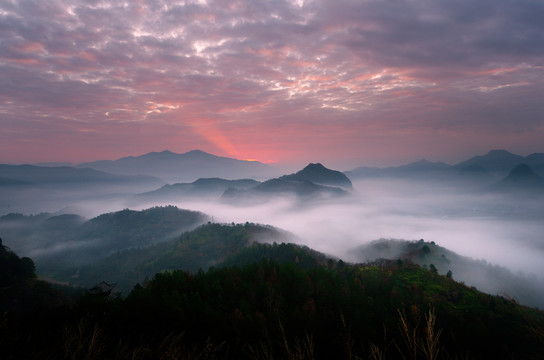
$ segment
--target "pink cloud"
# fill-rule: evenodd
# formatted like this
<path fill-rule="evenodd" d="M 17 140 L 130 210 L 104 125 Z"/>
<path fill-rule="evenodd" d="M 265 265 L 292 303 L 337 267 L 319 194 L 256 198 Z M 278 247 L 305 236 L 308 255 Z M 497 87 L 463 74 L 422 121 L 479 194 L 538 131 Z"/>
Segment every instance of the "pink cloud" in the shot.
<path fill-rule="evenodd" d="M 0 4 L 0 124 L 8 136 L 0 135 L 3 160 L 14 162 L 34 156 L 58 158 L 68 153 L 90 160 L 165 149 L 184 151 L 199 148 L 237 157 L 284 161 L 317 155 L 326 158 L 370 159 L 369 155 L 391 161 L 396 157 L 421 157 L 430 151 L 445 158 L 469 148 L 479 152 L 509 144 L 511 150 L 532 148 L 541 152 L 544 106 L 539 96 L 544 90 L 544 28 L 541 21 L 544 9 L 539 1 L 525 0 L 515 4 L 506 0 L 452 3 L 407 1 L 308 1 L 301 7 L 290 1 L 256 2 L 251 0 L 194 2 L 146 1 L 124 3 L 73 0 L 66 2 L 17 2 Z M 16 152 L 19 143 L 31 147 Z M 76 146 L 86 151 L 66 151 Z"/>

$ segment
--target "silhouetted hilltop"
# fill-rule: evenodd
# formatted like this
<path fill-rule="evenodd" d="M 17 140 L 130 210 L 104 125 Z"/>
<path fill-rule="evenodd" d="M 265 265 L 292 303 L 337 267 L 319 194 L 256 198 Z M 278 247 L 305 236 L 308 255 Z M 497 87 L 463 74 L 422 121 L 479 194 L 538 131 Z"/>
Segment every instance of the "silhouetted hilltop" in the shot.
<path fill-rule="evenodd" d="M 311 163 L 303 169 L 294 174 L 281 176 L 279 179 L 284 180 L 307 181 L 317 184 L 340 187 L 351 189 L 352 188 L 352 184 L 350 180 L 346 175 L 339 171 L 332 170 L 327 168 L 320 163 Z"/>
<path fill-rule="evenodd" d="M 511 193 L 544 194 L 544 178 L 535 173 L 531 167 L 525 164 L 520 164 L 510 171 L 507 177 L 492 186 L 488 187 L 488 190 L 494 192 Z"/>
<path fill-rule="evenodd" d="M 543 178 L 535 173 L 532 168 L 525 164 L 520 164 L 510 171 L 509 175 L 503 180 L 504 182 L 521 183 L 542 183 L 544 180 Z"/>

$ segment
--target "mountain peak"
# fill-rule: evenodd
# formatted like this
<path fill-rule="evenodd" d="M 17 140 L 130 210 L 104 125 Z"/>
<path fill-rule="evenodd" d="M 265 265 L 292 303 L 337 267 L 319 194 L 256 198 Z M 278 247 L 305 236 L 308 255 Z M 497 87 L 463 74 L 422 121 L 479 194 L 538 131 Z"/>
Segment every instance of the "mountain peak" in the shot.
<path fill-rule="evenodd" d="M 496 156 L 515 155 L 506 150 L 500 149 L 493 149 L 495 150 L 491 150 L 485 155 L 490 156 Z"/>
<path fill-rule="evenodd" d="M 320 163 L 310 163 L 302 170 L 300 171 L 311 171 L 309 170 L 315 171 L 319 171 L 328 170 L 327 168 Z"/>
<path fill-rule="evenodd" d="M 458 168 L 465 168 L 474 165 L 480 166 L 487 171 L 503 176 L 507 174 L 514 167 L 524 162 L 524 157 L 508 152 L 507 150 L 490 150 L 487 154 L 473 157 L 454 166 Z"/>
<path fill-rule="evenodd" d="M 490 187 L 491 190 L 496 191 L 520 193 L 525 193 L 533 195 L 541 193 L 544 189 L 544 178 L 535 173 L 531 167 L 526 164 L 519 164 L 509 172 L 508 176 L 498 183 Z"/>
<path fill-rule="evenodd" d="M 511 179 L 512 180 L 533 180 L 538 179 L 543 180 L 540 176 L 536 174 L 532 168 L 526 164 L 520 164 L 511 170 L 508 176 L 505 180 Z"/>
<path fill-rule="evenodd" d="M 320 163 L 310 163 L 303 169 L 294 174 L 282 176 L 282 179 L 300 181 L 309 181 L 318 184 L 325 185 L 338 186 L 346 188 L 352 188 L 352 184 L 348 177 L 339 171 L 328 169 Z"/>
<path fill-rule="evenodd" d="M 186 155 L 213 155 L 198 149 L 194 149 L 194 150 L 189 151 L 183 154 Z"/>

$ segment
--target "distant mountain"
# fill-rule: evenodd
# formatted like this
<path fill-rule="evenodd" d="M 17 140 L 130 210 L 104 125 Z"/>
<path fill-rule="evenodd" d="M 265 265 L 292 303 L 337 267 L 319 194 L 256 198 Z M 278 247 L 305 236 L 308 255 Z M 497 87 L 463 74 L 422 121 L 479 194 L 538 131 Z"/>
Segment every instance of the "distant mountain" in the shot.
<path fill-rule="evenodd" d="M 524 162 L 530 166 L 537 172 L 542 175 L 544 175 L 544 153 L 534 153 L 525 157 Z"/>
<path fill-rule="evenodd" d="M 78 168 L 90 168 L 117 174 L 130 175 L 151 175 L 156 176 L 169 182 L 192 181 L 199 178 L 206 178 L 219 177 L 229 179 L 252 178 L 265 178 L 274 175 L 274 169 L 269 166 L 257 161 L 247 161 L 213 155 L 199 150 L 194 150 L 183 154 L 179 154 L 168 151 L 154 152 L 135 157 L 133 156 L 121 158 L 117 160 L 104 160 L 79 164 Z"/>
<path fill-rule="evenodd" d="M 378 177 L 383 175 L 383 168 L 376 167 L 372 167 L 362 166 L 351 170 L 345 171 L 344 172 L 344 173 L 348 178 L 355 179 L 367 178 Z"/>
<path fill-rule="evenodd" d="M 274 193 L 278 194 L 285 193 L 290 193 L 302 197 L 311 196 L 319 194 L 324 194 L 342 196 L 348 194 L 345 190 L 335 187 L 316 184 L 310 181 L 304 180 L 294 180 L 279 178 L 266 181 L 258 185 L 252 189 L 253 191 L 265 194 L 270 194 Z"/>
<path fill-rule="evenodd" d="M 405 165 L 384 168 L 370 167 L 359 167 L 349 171 L 345 171 L 344 174 L 354 179 L 359 178 L 391 177 L 396 178 L 400 177 L 405 178 L 435 178 L 440 177 L 447 178 L 451 176 L 451 166 L 442 162 L 432 162 L 422 158 L 421 160 Z"/>
<path fill-rule="evenodd" d="M 339 187 L 350 189 L 352 189 L 352 184 L 350 180 L 346 175 L 339 171 L 332 170 L 325 167 L 320 163 L 311 163 L 303 169 L 294 174 L 281 176 L 279 179 L 283 180 L 298 181 L 308 181 L 316 184 Z"/>
<path fill-rule="evenodd" d="M 451 276 L 457 281 L 462 281 L 469 286 L 475 286 L 481 291 L 494 295 L 501 295 L 513 298 L 525 305 L 544 307 L 544 296 L 540 290 L 544 287 L 544 281 L 519 274 L 515 274 L 507 269 L 459 255 L 432 242 L 418 241 L 410 241 L 381 239 L 359 247 L 350 252 L 353 256 L 352 260 L 364 262 L 379 259 L 385 259 L 409 261 L 428 268 L 434 266 L 440 274 L 446 275 L 450 271 Z"/>
<path fill-rule="evenodd" d="M 30 214 L 42 212 L 56 212 L 66 208 L 77 209 L 77 204 L 101 201 L 111 204 L 115 201 L 119 201 L 133 194 L 151 190 L 164 185 L 164 181 L 156 177 L 144 175 L 118 175 L 87 168 L 59 167 L 48 167 L 29 165 L 0 165 L 0 215 L 15 212 Z"/>
<path fill-rule="evenodd" d="M 271 197 L 280 196 L 294 196 L 300 200 L 315 200 L 328 199 L 346 196 L 350 193 L 346 189 L 352 189 L 351 181 L 341 172 L 328 169 L 320 164 L 310 164 L 303 169 L 295 174 L 285 175 L 280 177 L 267 180 L 249 189 L 244 190 L 233 188 L 227 189 L 222 196 L 222 200 L 229 202 L 252 202 L 265 200 Z M 334 186 L 323 184 L 335 184 Z"/>
<path fill-rule="evenodd" d="M 544 174 L 544 153 L 536 153 L 525 157 L 514 154 L 504 150 L 493 150 L 484 155 L 474 157 L 452 166 L 441 162 L 433 162 L 423 159 L 419 161 L 405 165 L 400 166 L 383 168 L 371 167 L 359 167 L 343 173 L 353 179 L 378 178 L 391 178 L 425 180 L 437 180 L 445 184 L 461 186 L 465 189 L 479 189 L 492 183 L 501 177 L 506 176 L 511 169 L 520 164 L 524 163 L 532 167 L 535 172 Z"/>
<path fill-rule="evenodd" d="M 32 165 L 44 167 L 73 167 L 76 165 L 70 162 L 41 162 L 39 163 L 32 164 Z"/>
<path fill-rule="evenodd" d="M 116 175 L 88 168 L 58 167 L 48 167 L 29 165 L 6 165 L 0 164 L 0 173 L 5 184 L 9 178 L 12 182 L 48 185 L 59 185 L 63 186 L 67 185 L 88 184 L 103 184 L 108 183 L 112 184 L 127 183 L 144 183 L 156 186 L 164 184 L 162 180 L 152 176 L 145 176 L 141 175 L 135 176 L 130 176 Z"/>
<path fill-rule="evenodd" d="M 29 185 L 32 184 L 26 181 L 8 178 L 6 178 L 0 177 L 0 187 L 7 186 L 11 187 L 12 186 L 22 186 Z"/>
<path fill-rule="evenodd" d="M 396 170 L 405 171 L 439 171 L 449 169 L 451 165 L 441 162 L 432 162 L 425 159 L 421 159 L 421 160 L 405 165 L 397 167 Z"/>
<path fill-rule="evenodd" d="M 525 164 L 520 164 L 510 171 L 507 177 L 495 184 L 489 187 L 488 190 L 496 192 L 511 193 L 543 194 L 544 194 L 544 178 L 535 173 L 531 167 Z"/>
<path fill-rule="evenodd" d="M 473 166 L 479 166 L 488 172 L 500 175 L 508 173 L 509 170 L 524 162 L 524 157 L 513 154 L 505 150 L 492 150 L 484 155 L 476 156 L 453 166 L 458 169 L 462 169 Z"/>
<path fill-rule="evenodd" d="M 201 178 L 191 183 L 177 183 L 170 185 L 168 184 L 156 190 L 136 195 L 130 202 L 137 203 L 144 201 L 178 201 L 187 198 L 191 198 L 208 199 L 213 198 L 217 199 L 229 188 L 245 190 L 254 187 L 260 183 L 258 181 L 250 179 L 229 180 L 218 178 Z"/>

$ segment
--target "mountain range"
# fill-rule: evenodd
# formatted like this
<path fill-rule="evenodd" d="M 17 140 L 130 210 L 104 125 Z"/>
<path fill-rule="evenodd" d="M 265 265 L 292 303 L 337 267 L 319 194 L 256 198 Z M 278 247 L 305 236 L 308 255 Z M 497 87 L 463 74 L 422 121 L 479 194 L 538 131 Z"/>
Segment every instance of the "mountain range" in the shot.
<path fill-rule="evenodd" d="M 166 201 L 175 202 L 187 199 L 218 199 L 230 203 L 253 203 L 257 201 L 262 201 L 269 197 L 288 195 L 292 195 L 301 200 L 306 200 L 326 197 L 329 198 L 347 195 L 353 189 L 350 179 L 339 171 L 329 169 L 319 164 L 310 164 L 296 173 L 271 179 L 261 182 L 250 179 L 229 180 L 218 178 L 201 178 L 191 183 L 182 183 L 168 184 L 156 190 L 136 195 L 129 201 L 132 205 Z"/>
<path fill-rule="evenodd" d="M 152 175 L 160 178 L 168 182 L 193 181 L 199 178 L 221 177 L 227 179 L 235 179 L 246 178 L 263 179 L 274 175 L 276 170 L 262 162 L 241 160 L 213 155 L 199 150 L 194 150 L 181 154 L 174 153 L 166 150 L 161 152 L 153 152 L 138 156 L 125 157 L 115 160 L 105 160 L 82 163 L 75 166 L 79 168 L 88 168 L 123 175 Z"/>
<path fill-rule="evenodd" d="M 441 162 L 432 162 L 424 159 L 403 166 L 381 168 L 375 167 L 366 167 L 364 166 L 343 172 L 349 177 L 353 179 L 383 177 L 421 178 L 433 179 L 442 179 L 449 180 L 455 178 L 461 179 L 469 177 L 486 181 L 496 180 L 508 175 L 508 172 L 518 165 L 523 164 L 529 165 L 536 173 L 544 174 L 544 153 L 535 153 L 525 157 L 514 154 L 504 150 L 492 150 L 484 155 L 475 156 L 465 161 L 452 165 Z"/>
<path fill-rule="evenodd" d="M 465 191 L 480 192 L 488 190 L 510 192 L 515 186 L 526 191 L 540 188 L 536 186 L 527 187 L 519 181 L 506 180 L 503 185 L 494 186 L 508 176 L 508 172 L 521 164 L 529 166 L 538 177 L 544 175 L 544 154 L 538 153 L 523 157 L 504 150 L 493 150 L 484 155 L 474 157 L 455 165 L 423 160 L 402 166 L 382 168 L 372 167 L 360 167 L 343 173 L 325 168 L 322 164 L 310 164 L 298 172 L 278 177 L 278 169 L 255 161 L 247 161 L 217 156 L 196 150 L 181 154 L 176 154 L 170 151 L 154 152 L 134 157 L 127 157 L 112 161 L 104 160 L 74 166 L 0 165 L 0 215 L 12 212 L 32 213 L 41 212 L 80 212 L 76 209 L 81 202 L 118 201 L 131 206 L 135 204 L 148 204 L 152 201 L 173 201 L 186 198 L 221 199 L 227 202 L 259 201 L 264 197 L 289 194 L 301 199 L 338 197 L 353 192 L 351 180 L 370 179 L 390 179 L 427 181 Z"/>
<path fill-rule="evenodd" d="M 64 166 L 60 167 L 52 167 L 29 165 L 10 165 L 0 164 L 0 171 L 2 184 L 35 185 L 57 186 L 64 187 L 81 184 L 88 185 L 97 185 L 120 184 L 126 186 L 129 184 L 143 184 L 153 186 L 164 184 L 164 182 L 156 177 L 148 175 L 134 175 L 128 176 L 109 173 L 89 168 L 77 168 Z"/>

